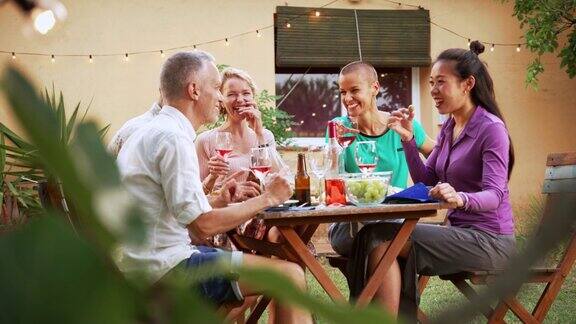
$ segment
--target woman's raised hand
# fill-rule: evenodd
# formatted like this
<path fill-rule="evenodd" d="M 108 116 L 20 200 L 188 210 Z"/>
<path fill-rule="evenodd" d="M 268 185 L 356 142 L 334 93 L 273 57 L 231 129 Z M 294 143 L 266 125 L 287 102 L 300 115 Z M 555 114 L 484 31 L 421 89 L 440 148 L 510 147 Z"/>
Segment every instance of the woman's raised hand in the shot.
<path fill-rule="evenodd" d="M 257 134 L 261 134 L 263 129 L 263 125 L 260 110 L 256 108 L 256 104 L 252 101 L 248 101 L 244 107 L 239 107 L 239 113 L 246 118 L 249 125 L 254 131 Z"/>
<path fill-rule="evenodd" d="M 398 133 L 403 141 L 410 141 L 413 137 L 413 120 L 415 115 L 413 106 L 409 104 L 408 108 L 401 108 L 397 110 L 392 112 L 388 119 L 387 126 L 391 129 Z"/>

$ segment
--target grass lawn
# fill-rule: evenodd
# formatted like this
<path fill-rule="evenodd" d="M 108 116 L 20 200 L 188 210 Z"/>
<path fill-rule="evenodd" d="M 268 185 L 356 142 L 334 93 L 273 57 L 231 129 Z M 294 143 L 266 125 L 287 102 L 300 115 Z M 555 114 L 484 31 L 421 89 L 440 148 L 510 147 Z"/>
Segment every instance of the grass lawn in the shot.
<path fill-rule="evenodd" d="M 432 317 L 447 308 L 456 307 L 466 300 L 451 283 L 441 280 L 434 276 L 430 281 L 421 299 L 421 307 L 425 313 Z M 573 270 L 565 282 L 560 293 L 553 304 L 546 318 L 545 323 L 576 323 L 576 271 Z M 524 287 L 519 298 L 522 303 L 527 306 L 530 311 L 533 308 L 545 286 L 532 284 Z M 346 297 L 348 294 L 348 288 L 344 276 L 336 269 L 329 266 L 327 262 L 323 262 L 324 266 L 330 276 Z M 309 290 L 312 295 L 328 302 L 329 298 L 310 273 L 307 273 L 308 278 Z M 509 310 L 505 320 L 510 323 L 521 323 Z M 472 323 L 485 323 L 484 317 L 478 316 Z M 318 317 L 317 323 L 329 323 Z M 266 323 L 263 317 L 260 322 Z"/>

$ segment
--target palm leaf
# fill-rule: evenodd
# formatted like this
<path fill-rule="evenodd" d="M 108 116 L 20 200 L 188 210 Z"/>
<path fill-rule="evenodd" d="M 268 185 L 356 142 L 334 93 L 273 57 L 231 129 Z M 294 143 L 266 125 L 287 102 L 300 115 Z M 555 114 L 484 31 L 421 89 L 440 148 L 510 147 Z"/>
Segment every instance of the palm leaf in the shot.
<path fill-rule="evenodd" d="M 4 134 L 8 140 L 9 140 L 15 145 L 19 148 L 29 148 L 33 146 L 15 133 L 2 123 L 0 123 L 0 133 Z"/>
<path fill-rule="evenodd" d="M 82 102 L 78 102 L 78 103 L 73 111 L 73 112 L 70 118 L 67 123 L 66 128 L 66 135 L 68 139 L 69 140 L 65 142 L 68 143 L 69 143 L 73 130 L 75 129 L 77 116 L 78 114 L 81 103 Z"/>
<path fill-rule="evenodd" d="M 45 88 L 44 94 L 44 98 L 43 98 L 45 101 L 50 107 L 51 108 L 53 108 L 53 105 L 52 105 L 50 100 L 51 96 L 49 95 L 48 90 L 49 89 Z"/>
<path fill-rule="evenodd" d="M 7 187 L 14 197 L 18 197 L 19 195 L 19 193 L 15 186 L 10 182 L 8 181 L 3 182 L 5 183 Z"/>
<path fill-rule="evenodd" d="M 81 119 L 81 122 L 84 122 L 86 116 L 88 111 L 90 108 L 93 102 L 94 98 L 95 97 L 92 97 L 85 110 L 83 115 Z"/>
<path fill-rule="evenodd" d="M 58 121 L 60 139 L 62 143 L 67 143 L 66 132 L 66 115 L 64 107 L 63 95 L 61 91 L 60 93 L 60 97 L 56 111 L 58 117 L 59 123 Z"/>
<path fill-rule="evenodd" d="M 34 150 L 30 150 L 22 149 L 18 147 L 10 146 L 4 144 L 0 144 L 0 148 L 4 149 L 4 150 L 12 152 L 16 154 L 27 155 L 29 155 L 34 152 Z"/>
<path fill-rule="evenodd" d="M 109 124 L 107 125 L 103 128 L 98 131 L 98 134 L 101 139 L 106 135 L 109 130 L 111 125 Z"/>

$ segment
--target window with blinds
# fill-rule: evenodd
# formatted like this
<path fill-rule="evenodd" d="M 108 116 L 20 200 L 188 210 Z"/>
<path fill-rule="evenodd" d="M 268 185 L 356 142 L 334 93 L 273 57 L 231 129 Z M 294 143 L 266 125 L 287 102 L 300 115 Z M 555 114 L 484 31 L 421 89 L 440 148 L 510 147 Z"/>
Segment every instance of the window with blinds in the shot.
<path fill-rule="evenodd" d="M 363 60 L 371 63 L 377 67 L 407 67 L 430 66 L 430 34 L 429 11 L 424 9 L 410 10 L 356 10 L 344 9 L 318 9 L 321 15 L 315 16 L 315 8 L 277 6 L 275 18 L 275 59 L 277 68 L 298 68 L 302 67 L 325 68 L 338 68 L 360 58 L 359 42 Z"/>

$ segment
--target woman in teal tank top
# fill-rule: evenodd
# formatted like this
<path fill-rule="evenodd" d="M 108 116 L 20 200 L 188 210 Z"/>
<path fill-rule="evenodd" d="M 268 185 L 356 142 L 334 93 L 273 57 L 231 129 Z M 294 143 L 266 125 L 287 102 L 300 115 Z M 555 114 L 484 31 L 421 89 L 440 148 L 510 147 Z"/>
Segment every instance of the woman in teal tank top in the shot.
<path fill-rule="evenodd" d="M 339 78 L 339 87 L 341 100 L 347 111 L 347 116 L 335 118 L 343 127 L 351 128 L 351 118 L 357 122 L 358 128 L 355 141 L 344 151 L 345 171 L 355 173 L 360 172 L 355 161 L 354 154 L 357 141 L 375 141 L 378 158 L 376 171 L 393 171 L 391 185 L 395 187 L 406 188 L 408 176 L 408 168 L 399 135 L 389 128 L 389 113 L 377 110 L 376 97 L 380 87 L 376 71 L 373 66 L 368 63 L 359 61 L 348 64 L 341 70 Z M 334 250 L 343 256 L 350 256 L 355 233 L 352 229 L 351 223 L 335 223 L 330 227 L 329 234 L 330 242 Z M 427 156 L 432 150 L 435 143 L 427 137 L 420 124 L 414 122 L 414 134 L 419 151 Z"/>

